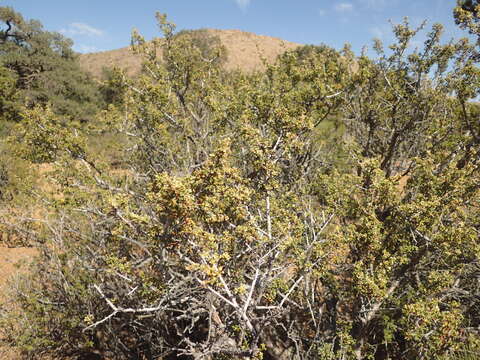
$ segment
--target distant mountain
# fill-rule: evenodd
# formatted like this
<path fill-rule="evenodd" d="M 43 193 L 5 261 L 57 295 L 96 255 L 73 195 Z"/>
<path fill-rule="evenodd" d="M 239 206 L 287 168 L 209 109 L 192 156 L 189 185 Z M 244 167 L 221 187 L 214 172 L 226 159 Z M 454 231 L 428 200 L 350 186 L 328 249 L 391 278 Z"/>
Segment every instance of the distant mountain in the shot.
<path fill-rule="evenodd" d="M 228 56 L 225 66 L 228 70 L 237 69 L 247 71 L 259 70 L 263 68 L 262 57 L 269 62 L 273 62 L 277 56 L 288 50 L 293 49 L 301 45 L 295 43 L 272 37 L 255 34 L 237 30 L 223 30 L 207 29 L 206 31 L 212 35 L 218 37 L 226 48 Z M 84 54 L 80 55 L 80 64 L 83 69 L 91 73 L 94 77 L 99 78 L 102 76 L 102 68 L 116 66 L 126 70 L 127 74 L 133 76 L 140 71 L 142 61 L 140 57 L 132 53 L 129 47 L 101 52 Z"/>

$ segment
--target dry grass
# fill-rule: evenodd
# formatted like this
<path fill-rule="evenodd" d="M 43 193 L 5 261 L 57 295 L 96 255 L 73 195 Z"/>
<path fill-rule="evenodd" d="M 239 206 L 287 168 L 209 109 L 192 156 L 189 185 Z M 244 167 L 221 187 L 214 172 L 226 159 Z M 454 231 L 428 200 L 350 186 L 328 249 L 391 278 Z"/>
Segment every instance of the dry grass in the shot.
<path fill-rule="evenodd" d="M 7 299 L 6 295 L 8 292 L 7 283 L 11 278 L 24 271 L 29 261 L 31 261 L 37 253 L 37 249 L 21 247 L 16 248 L 0 247 L 0 307 Z M 0 359 L 5 360 L 20 360 L 23 358 L 17 350 L 9 347 L 4 347 L 0 346 Z"/>
<path fill-rule="evenodd" d="M 212 35 L 218 37 L 227 50 L 228 58 L 225 64 L 225 68 L 229 70 L 240 70 L 249 72 L 263 69 L 263 65 L 262 58 L 271 63 L 275 60 L 277 56 L 288 50 L 294 49 L 300 45 L 295 43 L 286 41 L 276 38 L 251 33 L 238 30 L 223 30 L 207 29 L 206 31 Z M 89 71 L 95 78 L 101 78 L 103 68 L 115 66 L 126 70 L 127 74 L 132 77 L 138 74 L 141 68 L 142 61 L 140 57 L 132 53 L 129 47 L 102 52 L 86 54 L 80 55 L 80 64 L 84 70 Z"/>
<path fill-rule="evenodd" d="M 0 294 L 5 294 L 5 286 L 10 277 L 22 271 L 25 267 L 25 263 L 32 259 L 37 253 L 37 251 L 35 248 L 25 247 L 18 247 L 14 248 L 4 247 L 0 247 Z"/>

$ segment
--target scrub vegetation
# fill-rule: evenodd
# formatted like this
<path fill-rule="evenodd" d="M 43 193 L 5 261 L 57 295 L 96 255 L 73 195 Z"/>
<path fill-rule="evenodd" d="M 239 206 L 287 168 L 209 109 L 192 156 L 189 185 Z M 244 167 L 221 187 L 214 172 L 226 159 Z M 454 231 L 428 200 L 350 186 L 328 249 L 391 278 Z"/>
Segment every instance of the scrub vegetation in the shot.
<path fill-rule="evenodd" d="M 143 59 L 142 73 L 134 80 L 118 69 L 107 69 L 103 81 L 94 81 L 80 69 L 68 39 L 43 30 L 39 22 L 25 20 L 11 8 L 0 8 L 0 95 L 2 143 L 0 150 L 1 231 L 13 233 L 11 241 L 35 247 L 39 253 L 27 271 L 10 283 L 10 293 L 0 307 L 0 340 L 28 359 L 91 359 L 312 359 L 472 359 L 480 356 L 480 126 L 478 44 L 465 39 L 444 42 L 440 24 L 433 24 L 422 47 L 413 51 L 410 45 L 421 29 L 412 28 L 407 20 L 393 27 L 396 42 L 386 45 L 375 41 L 376 56 L 356 55 L 346 45 L 341 52 L 323 45 L 298 47 L 282 54 L 271 64 L 264 62 L 264 70 L 244 72 L 225 69 L 228 53 L 220 40 L 204 30 L 176 32 L 176 27 L 160 12 L 156 17 L 163 37 L 148 41 L 134 31 L 131 49 Z M 453 11 L 458 25 L 478 37 L 479 3 L 464 0 Z"/>

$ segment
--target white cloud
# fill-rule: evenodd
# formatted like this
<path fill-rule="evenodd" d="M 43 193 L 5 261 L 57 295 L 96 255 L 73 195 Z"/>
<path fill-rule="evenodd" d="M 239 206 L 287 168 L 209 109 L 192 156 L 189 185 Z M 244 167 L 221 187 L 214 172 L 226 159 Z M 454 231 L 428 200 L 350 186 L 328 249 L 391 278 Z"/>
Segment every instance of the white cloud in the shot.
<path fill-rule="evenodd" d="M 353 11 L 354 7 L 352 3 L 339 3 L 334 6 L 334 10 L 338 12 L 344 13 L 351 12 Z"/>
<path fill-rule="evenodd" d="M 68 27 L 60 30 L 60 33 L 70 36 L 83 35 L 93 37 L 98 37 L 104 35 L 104 32 L 101 30 L 84 23 L 75 22 L 68 25 Z"/>
<path fill-rule="evenodd" d="M 239 7 L 243 10 L 247 10 L 246 9 L 250 4 L 251 0 L 235 0 L 235 1 Z"/>
<path fill-rule="evenodd" d="M 322 9 L 321 8 L 318 12 L 319 15 L 321 16 L 325 16 L 326 15 L 326 11 Z"/>

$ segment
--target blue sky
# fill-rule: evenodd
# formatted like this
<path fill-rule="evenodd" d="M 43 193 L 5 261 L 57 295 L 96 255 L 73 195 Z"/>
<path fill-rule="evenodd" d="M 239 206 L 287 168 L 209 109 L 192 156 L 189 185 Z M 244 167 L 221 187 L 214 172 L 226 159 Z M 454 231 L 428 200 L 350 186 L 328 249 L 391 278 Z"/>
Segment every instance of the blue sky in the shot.
<path fill-rule="evenodd" d="M 264 35 L 268 35 L 303 44 L 317 44 L 324 43 L 338 49 L 342 47 L 345 42 L 349 42 L 356 53 L 365 45 L 371 45 L 373 37 L 377 37 L 388 43 L 392 40 L 390 20 L 397 24 L 406 15 L 415 26 L 426 19 L 430 25 L 438 21 L 446 26 L 445 39 L 464 36 L 466 34 L 455 26 L 452 15 L 455 0 L 244 0 L 139 0 L 135 1 L 117 0 L 0 0 L 0 6 L 11 6 L 25 17 L 41 20 L 47 30 L 59 31 L 74 41 L 74 50 L 81 52 L 103 51 L 127 46 L 130 41 L 131 29 L 136 28 L 148 39 L 159 35 L 154 16 L 156 11 L 167 13 L 170 19 L 177 24 L 179 29 L 215 28 L 220 29 L 238 29 Z"/>

